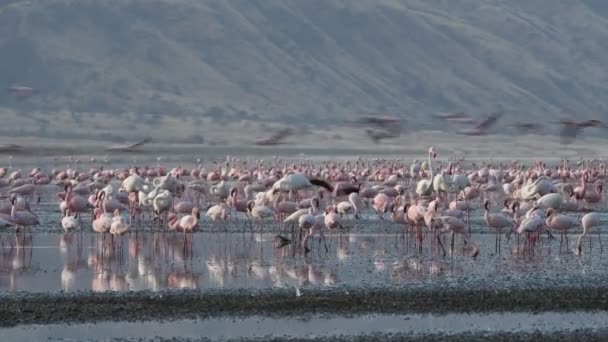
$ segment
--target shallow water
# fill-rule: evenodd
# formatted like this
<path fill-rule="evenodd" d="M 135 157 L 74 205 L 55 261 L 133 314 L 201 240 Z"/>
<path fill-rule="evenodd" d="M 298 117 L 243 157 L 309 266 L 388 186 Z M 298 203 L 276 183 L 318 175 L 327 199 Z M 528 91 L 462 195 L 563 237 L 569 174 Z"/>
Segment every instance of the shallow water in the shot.
<path fill-rule="evenodd" d="M 449 335 L 467 332 L 473 333 L 522 332 L 561 332 L 576 329 L 604 329 L 608 327 L 608 311 L 580 312 L 560 313 L 556 312 L 522 313 L 447 314 L 371 315 L 343 317 L 335 316 L 313 316 L 302 318 L 285 318 L 281 319 L 256 316 L 245 318 L 219 318 L 199 320 L 180 320 L 165 322 L 104 322 L 92 324 L 75 324 L 71 325 L 59 324 L 21 326 L 1 330 L 3 338 L 8 341 L 27 341 L 47 339 L 91 339 L 125 338 L 129 339 L 146 338 L 171 338 L 177 336 L 181 338 L 194 338 L 202 336 L 213 339 L 257 338 L 271 336 L 312 338 L 316 337 L 369 335 L 377 333 L 387 334 L 406 333 L 415 335 L 426 334 L 442 334 Z"/>
<path fill-rule="evenodd" d="M 460 238 L 456 238 L 455 248 L 451 256 L 449 236 L 443 240 L 448 254 L 443 257 L 427 238 L 422 252 L 415 248 L 411 239 L 398 233 L 365 234 L 347 233 L 327 236 L 328 252 L 318 237 L 311 241 L 312 251 L 307 254 L 292 244 L 279 248 L 275 247 L 274 233 L 193 233 L 185 243 L 183 234 L 139 232 L 127 235 L 117 241 L 103 240 L 97 233 L 54 234 L 44 233 L 27 236 L 6 236 L 0 257 L 0 291 L 18 291 L 47 292 L 88 290 L 97 291 L 131 291 L 187 288 L 191 289 L 288 288 L 304 292 L 309 288 L 321 287 L 436 286 L 499 288 L 515 287 L 588 286 L 602 283 L 608 276 L 608 261 L 594 236 L 591 247 L 586 241 L 583 257 L 575 255 L 557 240 L 545 241 L 530 253 L 512 240 L 508 244 L 504 238 L 500 254 L 495 254 L 494 234 L 473 234 L 472 238 L 481 248 L 481 254 L 473 260 Z M 575 242 L 571 236 L 570 247 Z"/>
<path fill-rule="evenodd" d="M 474 259 L 469 256 L 470 250 L 464 249 L 462 239 L 457 237 L 453 257 L 449 251 L 450 237 L 444 236 L 443 243 L 448 253 L 443 257 L 430 237 L 426 236 L 421 253 L 415 246 L 412 238 L 402 236 L 397 228 L 388 221 L 380 221 L 369 209 L 362 215 L 364 219 L 356 221 L 351 233 L 327 236 L 328 252 L 318 239 L 311 240 L 312 252 L 306 255 L 292 244 L 280 249 L 274 248 L 274 233 L 252 234 L 242 222 L 222 225 L 229 232 L 209 233 L 211 223 L 203 219 L 201 226 L 206 232 L 193 234 L 185 250 L 183 234 L 155 232 L 149 223 L 112 244 L 109 239 L 104 241 L 97 234 L 91 233 L 89 214 L 83 215 L 83 233 L 67 235 L 60 232 L 58 204 L 54 194 L 62 189 L 50 184 L 44 188 L 42 203 L 36 204 L 34 209 L 42 224 L 32 228 L 32 237 L 17 237 L 11 232 L 2 234 L 4 242 L 0 255 L 0 291 L 20 291 L 47 292 L 88 290 L 97 291 L 128 291 L 188 288 L 195 289 L 218 289 L 298 287 L 304 290 L 315 287 L 442 286 L 492 288 L 544 286 L 590 286 L 603 283 L 608 275 L 608 264 L 596 236 L 592 236 L 592 244 L 584 240 L 584 256 L 576 256 L 572 252 L 579 229 L 575 229 L 570 236 L 568 247 L 560 244 L 559 236 L 552 242 L 543 237 L 541 244 L 531 251 L 525 250 L 522 242 L 518 245 L 513 239 L 508 243 L 504 237 L 499 255 L 495 250 L 495 235 L 483 222 L 481 204 L 476 202 L 472 217 L 472 239 L 480 248 L 480 255 Z M 109 158 L 113 166 L 147 162 L 155 164 L 158 160 L 152 155 L 115 154 Z M 76 163 L 73 158 L 46 157 L 46 168 L 65 168 L 67 163 L 85 171 L 101 161 Z M 162 162 L 196 163 L 196 155 L 191 150 L 188 159 L 179 154 L 168 158 L 162 157 Z M 16 168 L 42 162 L 30 156 L 20 156 L 10 160 Z M 225 161 L 227 150 L 204 150 L 207 164 L 215 157 Z M 264 231 L 271 231 L 277 227 L 267 225 Z M 602 212 L 605 221 L 608 215 Z M 599 230 L 607 231 L 605 226 Z"/>

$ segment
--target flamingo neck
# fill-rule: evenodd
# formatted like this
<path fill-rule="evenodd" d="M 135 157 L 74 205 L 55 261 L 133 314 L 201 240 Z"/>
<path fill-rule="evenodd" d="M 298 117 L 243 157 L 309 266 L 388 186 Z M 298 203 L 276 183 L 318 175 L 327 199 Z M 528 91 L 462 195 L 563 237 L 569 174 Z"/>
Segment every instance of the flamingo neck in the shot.
<path fill-rule="evenodd" d="M 433 177 L 433 170 L 431 154 L 429 151 L 428 157 L 429 165 L 430 178 L 432 181 Z"/>

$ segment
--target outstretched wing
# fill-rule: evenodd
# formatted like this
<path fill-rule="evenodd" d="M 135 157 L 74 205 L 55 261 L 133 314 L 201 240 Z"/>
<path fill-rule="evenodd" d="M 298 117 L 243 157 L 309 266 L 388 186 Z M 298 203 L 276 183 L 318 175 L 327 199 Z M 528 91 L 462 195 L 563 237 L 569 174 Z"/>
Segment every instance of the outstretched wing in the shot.
<path fill-rule="evenodd" d="M 146 138 L 138 142 L 132 144 L 116 145 L 110 146 L 105 150 L 112 151 L 130 151 L 138 147 L 140 147 L 151 140 L 150 138 Z"/>
<path fill-rule="evenodd" d="M 272 138 L 273 139 L 278 141 L 283 139 L 290 135 L 292 132 L 293 131 L 289 128 L 285 128 L 287 129 L 283 129 L 273 135 Z"/>
<path fill-rule="evenodd" d="M 287 128 L 279 131 L 273 134 L 269 137 L 267 138 L 259 139 L 254 143 L 257 145 L 274 145 L 278 144 L 284 139 L 288 136 L 293 133 L 293 129 Z"/>
<path fill-rule="evenodd" d="M 150 138 L 146 138 L 142 140 L 133 144 L 129 145 L 129 148 L 135 148 L 143 145 L 151 141 L 151 139 Z"/>
<path fill-rule="evenodd" d="M 485 131 L 494 125 L 502 115 L 501 113 L 493 113 L 487 118 L 478 124 L 475 128 L 481 131 Z"/>
<path fill-rule="evenodd" d="M 462 119 L 467 118 L 466 114 L 463 112 L 457 112 L 455 113 L 444 113 L 436 114 L 435 117 L 441 119 L 451 120 L 456 119 Z"/>
<path fill-rule="evenodd" d="M 0 152 L 11 152 L 19 150 L 22 146 L 14 144 L 1 144 L 0 147 Z"/>

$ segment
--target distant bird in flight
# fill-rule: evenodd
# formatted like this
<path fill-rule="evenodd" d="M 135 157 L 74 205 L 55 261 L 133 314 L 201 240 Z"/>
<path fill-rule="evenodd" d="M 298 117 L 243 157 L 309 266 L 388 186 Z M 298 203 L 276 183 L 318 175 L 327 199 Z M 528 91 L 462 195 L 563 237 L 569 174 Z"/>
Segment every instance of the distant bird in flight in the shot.
<path fill-rule="evenodd" d="M 19 150 L 23 147 L 21 145 L 13 144 L 0 144 L 0 152 L 14 152 Z"/>
<path fill-rule="evenodd" d="M 435 117 L 441 119 L 451 122 L 465 124 L 470 124 L 474 122 L 474 120 L 463 112 L 457 112 L 455 113 L 444 113 L 436 114 Z"/>
<path fill-rule="evenodd" d="M 454 113 L 441 113 L 434 115 L 438 118 L 443 119 L 453 119 L 469 117 L 463 112 L 456 112 Z"/>
<path fill-rule="evenodd" d="M 395 117 L 383 116 L 380 114 L 364 114 L 366 115 L 361 115 L 359 119 L 354 122 L 358 123 L 372 125 L 381 127 L 385 128 L 390 125 L 399 124 L 402 119 Z"/>
<path fill-rule="evenodd" d="M 479 136 L 488 134 L 488 130 L 495 124 L 502 115 L 502 113 L 492 113 L 489 117 L 485 119 L 475 126 L 469 129 L 460 130 L 459 133 L 464 135 Z"/>
<path fill-rule="evenodd" d="M 11 95 L 17 98 L 25 98 L 33 96 L 33 94 L 37 93 L 36 89 L 30 87 L 22 86 L 15 85 L 7 88 L 7 92 Z"/>
<path fill-rule="evenodd" d="M 562 125 L 560 132 L 560 140 L 561 144 L 570 144 L 575 140 L 577 136 L 584 128 L 591 127 L 608 128 L 607 125 L 598 120 L 589 120 L 578 122 L 571 120 L 567 119 L 563 119 L 558 122 Z"/>
<path fill-rule="evenodd" d="M 373 129 L 366 129 L 365 132 L 370 139 L 376 144 L 380 143 L 382 139 L 395 138 L 399 136 L 399 134 L 396 134 L 392 132 L 385 131 Z"/>
<path fill-rule="evenodd" d="M 259 139 L 254 142 L 255 145 L 264 146 L 276 145 L 284 143 L 282 141 L 286 138 L 293 133 L 293 129 L 287 128 L 279 131 L 271 135 L 270 137 L 266 138 Z"/>
<path fill-rule="evenodd" d="M 542 125 L 534 123 L 516 123 L 511 126 L 518 129 L 520 133 L 526 133 L 535 131 L 537 132 L 541 130 L 542 129 Z"/>
<path fill-rule="evenodd" d="M 113 145 L 106 148 L 106 151 L 125 152 L 132 152 L 150 141 L 152 139 L 146 138 L 141 141 L 131 144 Z"/>
<path fill-rule="evenodd" d="M 401 119 L 397 117 L 384 116 L 380 114 L 366 114 L 360 115 L 359 119 L 354 122 L 365 126 L 365 134 L 376 144 L 380 143 L 383 139 L 395 138 L 400 136 L 401 132 Z"/>

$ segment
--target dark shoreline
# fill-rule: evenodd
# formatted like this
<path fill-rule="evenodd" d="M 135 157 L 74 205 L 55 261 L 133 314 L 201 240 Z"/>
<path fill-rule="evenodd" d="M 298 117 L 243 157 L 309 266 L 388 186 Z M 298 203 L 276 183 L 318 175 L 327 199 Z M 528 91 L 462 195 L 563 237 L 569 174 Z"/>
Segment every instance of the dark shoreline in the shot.
<path fill-rule="evenodd" d="M 0 326 L 6 327 L 27 324 L 76 323 L 106 321 L 125 321 L 166 320 L 228 316 L 239 317 L 251 315 L 274 316 L 301 316 L 317 314 L 416 313 L 428 313 L 510 311 L 538 312 L 543 311 L 608 310 L 608 287 L 576 288 L 548 288 L 491 290 L 447 289 L 419 290 L 381 288 L 368 290 L 335 288 L 337 289 L 307 291 L 302 297 L 296 297 L 294 289 L 248 290 L 227 293 L 220 291 L 182 291 L 107 293 L 93 293 L 89 292 L 48 294 L 5 293 L 0 296 Z"/>

